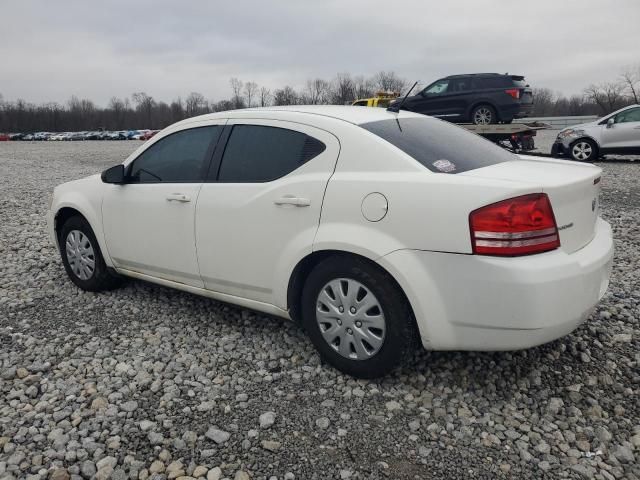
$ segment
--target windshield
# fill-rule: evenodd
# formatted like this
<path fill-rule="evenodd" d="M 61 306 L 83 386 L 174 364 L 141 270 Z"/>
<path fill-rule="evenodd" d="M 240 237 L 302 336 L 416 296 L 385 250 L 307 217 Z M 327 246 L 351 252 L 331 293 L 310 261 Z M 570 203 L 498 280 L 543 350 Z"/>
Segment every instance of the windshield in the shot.
<path fill-rule="evenodd" d="M 361 124 L 360 127 L 382 138 L 409 155 L 433 172 L 440 173 L 458 173 L 504 162 L 518 160 L 516 156 L 478 135 L 444 121 L 426 117 L 421 117 L 390 119 Z"/>

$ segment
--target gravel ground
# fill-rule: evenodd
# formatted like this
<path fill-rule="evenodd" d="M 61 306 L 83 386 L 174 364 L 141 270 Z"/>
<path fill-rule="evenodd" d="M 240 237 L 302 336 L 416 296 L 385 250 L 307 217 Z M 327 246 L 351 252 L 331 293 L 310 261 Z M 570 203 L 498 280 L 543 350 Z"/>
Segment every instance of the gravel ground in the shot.
<path fill-rule="evenodd" d="M 639 337 L 640 181 L 637 163 L 604 162 L 602 212 L 614 227 L 617 252 L 610 289 L 588 322 L 567 337 L 544 346 L 514 353 L 418 352 L 408 366 L 381 381 L 357 381 L 323 365 L 299 326 L 210 300 L 134 280 L 115 292 L 95 294 L 80 291 L 67 279 L 57 252 L 47 239 L 44 217 L 50 191 L 57 184 L 96 172 L 121 160 L 139 144 L 133 142 L 0 143 L 0 479 L 156 478 L 260 479 L 587 478 L 640 478 Z"/>

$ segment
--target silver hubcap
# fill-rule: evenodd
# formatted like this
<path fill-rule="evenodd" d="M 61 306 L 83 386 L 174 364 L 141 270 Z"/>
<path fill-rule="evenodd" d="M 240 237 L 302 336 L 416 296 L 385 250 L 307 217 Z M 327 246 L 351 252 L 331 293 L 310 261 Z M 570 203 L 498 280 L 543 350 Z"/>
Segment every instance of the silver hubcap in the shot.
<path fill-rule="evenodd" d="M 87 236 L 82 232 L 78 230 L 71 230 L 67 236 L 66 241 L 66 250 L 67 260 L 72 270 L 77 277 L 82 280 L 87 280 L 92 277 L 95 270 L 95 257 L 93 248 Z"/>
<path fill-rule="evenodd" d="M 592 154 L 592 148 L 590 144 L 586 142 L 579 142 L 574 145 L 572 149 L 572 153 L 574 158 L 578 160 L 585 160 L 589 158 Z"/>
<path fill-rule="evenodd" d="M 481 125 L 486 124 L 490 124 L 492 120 L 492 112 L 489 108 L 481 107 L 475 111 L 474 116 L 474 123 Z"/>
<path fill-rule="evenodd" d="M 317 298 L 316 317 L 322 336 L 329 345 L 342 356 L 354 360 L 366 360 L 377 354 L 383 344 L 386 330 L 385 318 L 379 302 L 372 292 L 359 282 L 351 279 L 340 278 L 331 281 L 323 287 Z"/>

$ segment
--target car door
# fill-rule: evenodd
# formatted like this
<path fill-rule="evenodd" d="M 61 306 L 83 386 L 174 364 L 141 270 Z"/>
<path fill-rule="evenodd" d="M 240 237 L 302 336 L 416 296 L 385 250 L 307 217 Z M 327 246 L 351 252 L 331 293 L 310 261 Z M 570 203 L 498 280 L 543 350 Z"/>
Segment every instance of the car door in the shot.
<path fill-rule="evenodd" d="M 602 147 L 607 150 L 625 152 L 629 153 L 640 152 L 640 107 L 635 107 L 623 111 L 615 115 L 613 124 L 603 124 Z"/>
<path fill-rule="evenodd" d="M 417 96 L 416 103 L 418 108 L 412 109 L 416 112 L 440 118 L 446 119 L 451 117 L 455 117 L 451 104 L 451 93 L 449 89 L 451 81 L 447 79 L 443 79 L 435 82 L 427 87 Z"/>
<path fill-rule="evenodd" d="M 203 287 L 197 262 L 194 231 L 195 209 L 201 187 L 209 167 L 213 151 L 223 129 L 223 125 L 201 125 L 169 133 L 155 142 L 126 166 L 127 183 L 123 185 L 106 185 L 102 205 L 104 229 L 107 249 L 115 267 L 197 287 Z"/>
<path fill-rule="evenodd" d="M 312 251 L 312 245 L 318 227 L 325 188 L 334 170 L 339 152 L 339 141 L 331 133 L 301 124 L 279 121 L 243 120 L 229 120 L 225 135 L 227 139 L 225 148 L 216 153 L 208 183 L 203 184 L 196 211 L 196 241 L 200 270 L 206 289 L 286 308 L 286 291 L 289 274 L 299 259 Z"/>
<path fill-rule="evenodd" d="M 454 120 L 464 116 L 470 104 L 471 78 L 463 77 L 462 78 L 452 79 L 449 84 L 447 91 L 447 117 L 443 117 L 448 120 Z"/>

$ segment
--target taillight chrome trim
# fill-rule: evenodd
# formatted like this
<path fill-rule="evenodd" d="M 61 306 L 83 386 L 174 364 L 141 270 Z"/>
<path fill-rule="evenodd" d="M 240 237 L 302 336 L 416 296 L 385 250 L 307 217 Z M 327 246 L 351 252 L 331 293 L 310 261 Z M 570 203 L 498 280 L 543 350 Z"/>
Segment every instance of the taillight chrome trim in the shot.
<path fill-rule="evenodd" d="M 481 231 L 473 232 L 474 237 L 477 239 L 522 239 L 538 237 L 550 235 L 556 233 L 557 229 L 553 227 L 542 230 L 534 230 L 514 233 L 508 232 L 501 232 Z"/>
<path fill-rule="evenodd" d="M 476 240 L 475 244 L 477 247 L 514 248 L 532 246 L 558 241 L 559 239 L 557 234 L 553 234 L 553 235 L 525 240 Z"/>

